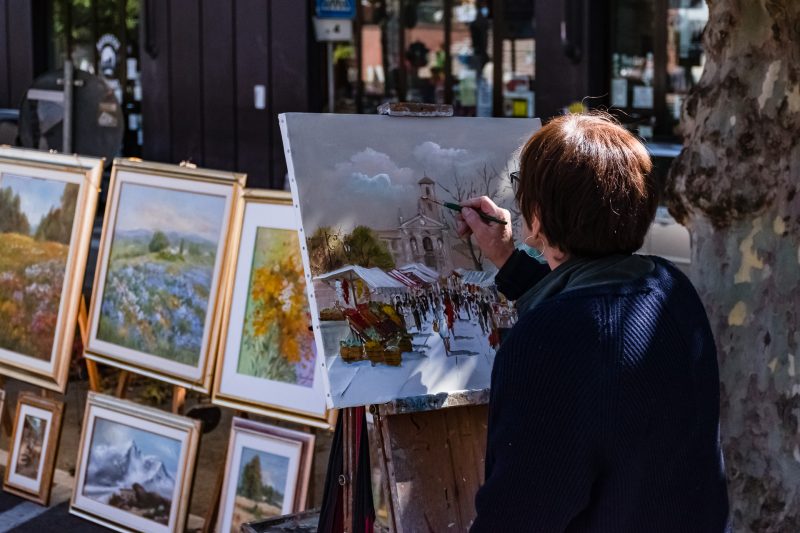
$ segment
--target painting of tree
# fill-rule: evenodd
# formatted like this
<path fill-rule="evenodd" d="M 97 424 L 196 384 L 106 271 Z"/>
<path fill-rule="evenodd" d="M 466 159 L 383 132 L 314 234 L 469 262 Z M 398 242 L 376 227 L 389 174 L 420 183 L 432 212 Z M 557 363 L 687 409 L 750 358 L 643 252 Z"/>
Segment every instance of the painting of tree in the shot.
<path fill-rule="evenodd" d="M 237 370 L 241 374 L 307 386 L 312 386 L 314 369 L 313 333 L 309 331 L 310 319 L 298 236 L 294 231 L 269 228 L 258 228 L 252 265 L 245 315 L 245 322 Z"/>
<path fill-rule="evenodd" d="M 385 243 L 380 240 L 372 229 L 366 226 L 356 226 L 351 233 L 344 238 L 344 245 L 346 256 L 348 263 L 368 268 L 376 267 L 384 269 L 391 269 L 395 267 L 394 260 Z"/>

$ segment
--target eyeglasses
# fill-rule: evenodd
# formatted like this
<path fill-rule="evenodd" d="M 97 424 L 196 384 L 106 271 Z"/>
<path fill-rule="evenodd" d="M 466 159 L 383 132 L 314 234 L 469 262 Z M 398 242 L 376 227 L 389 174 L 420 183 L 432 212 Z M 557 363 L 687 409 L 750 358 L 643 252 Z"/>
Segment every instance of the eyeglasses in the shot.
<path fill-rule="evenodd" d="M 514 171 L 509 173 L 509 177 L 513 191 L 514 191 L 515 194 L 519 185 L 520 181 L 519 171 Z"/>

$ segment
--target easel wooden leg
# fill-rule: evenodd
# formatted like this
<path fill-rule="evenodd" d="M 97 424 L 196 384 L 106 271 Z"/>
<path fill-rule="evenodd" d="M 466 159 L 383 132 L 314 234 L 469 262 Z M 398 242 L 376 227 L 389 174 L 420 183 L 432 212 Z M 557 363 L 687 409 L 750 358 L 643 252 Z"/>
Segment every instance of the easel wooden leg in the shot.
<path fill-rule="evenodd" d="M 130 373 L 126 370 L 120 370 L 117 384 L 115 392 L 116 397 L 123 399 L 126 397 L 127 391 L 127 387 L 130 377 Z"/>
<path fill-rule="evenodd" d="M 225 474 L 225 468 L 227 459 L 227 455 L 229 451 L 227 444 L 223 460 L 220 464 L 215 482 L 215 486 L 213 494 L 213 500 L 204 517 L 204 524 L 201 533 L 210 533 L 216 524 L 218 517 L 220 505 L 220 501 Z M 247 413 L 238 410 L 234 412 L 234 416 L 246 418 L 248 417 Z"/>
<path fill-rule="evenodd" d="M 88 315 L 85 297 L 80 299 L 78 318 L 78 326 L 83 349 L 84 351 L 88 343 Z M 89 381 L 89 389 L 94 392 L 101 392 L 101 383 L 97 363 L 84 357 Z"/>
<path fill-rule="evenodd" d="M 181 414 L 185 403 L 187 391 L 186 388 L 175 385 L 173 388 L 172 407 L 172 412 L 175 414 Z"/>

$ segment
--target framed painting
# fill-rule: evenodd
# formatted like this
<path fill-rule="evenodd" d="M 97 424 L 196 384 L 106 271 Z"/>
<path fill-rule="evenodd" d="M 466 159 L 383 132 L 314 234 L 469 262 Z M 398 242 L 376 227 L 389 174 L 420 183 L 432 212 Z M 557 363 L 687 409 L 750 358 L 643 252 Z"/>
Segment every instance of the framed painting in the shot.
<path fill-rule="evenodd" d="M 487 194 L 501 207 L 515 208 L 510 173 L 518 169 L 518 149 L 541 126 L 538 119 L 392 117 L 388 116 L 290 113 L 279 116 L 294 203 L 297 207 L 305 246 L 301 247 L 309 276 L 308 291 L 318 352 L 324 355 L 330 407 L 340 408 L 488 389 L 501 329 L 511 327 L 516 318 L 514 306 L 495 289 L 493 267 L 470 237 L 461 238 L 456 231 L 456 212 L 448 207 L 467 199 Z"/>
<path fill-rule="evenodd" d="M 230 434 L 227 457 L 216 528 L 216 533 L 238 533 L 242 524 L 271 517 L 295 513 L 305 509 L 314 449 L 314 435 L 295 431 L 234 417 Z"/>
<path fill-rule="evenodd" d="M 195 420 L 108 396 L 90 392 L 87 401 L 76 466 L 75 483 L 70 509 L 71 513 L 119 531 L 184 532 L 199 440 L 201 423 Z"/>
<path fill-rule="evenodd" d="M 63 416 L 64 403 L 27 392 L 23 392 L 19 394 L 3 485 L 4 490 L 46 506 L 48 506 Z"/>
<path fill-rule="evenodd" d="M 213 391 L 213 401 L 219 404 L 260 414 L 326 428 L 332 427 L 334 412 L 327 410 L 322 366 L 317 354 L 306 290 L 306 282 L 295 213 L 289 192 L 248 190 L 240 200 L 231 241 L 232 256 L 229 265 L 217 363 Z"/>
<path fill-rule="evenodd" d="M 103 160 L 6 147 L 0 147 L 0 373 L 59 392 L 65 392 L 69 363 L 75 337 L 83 281 L 103 169 Z"/>
<path fill-rule="evenodd" d="M 219 301 L 224 285 L 228 237 L 234 208 L 243 188 L 245 175 L 118 159 L 113 167 L 89 315 L 89 338 L 85 356 L 91 359 L 206 393 L 211 389 L 217 325 L 222 308 Z"/>

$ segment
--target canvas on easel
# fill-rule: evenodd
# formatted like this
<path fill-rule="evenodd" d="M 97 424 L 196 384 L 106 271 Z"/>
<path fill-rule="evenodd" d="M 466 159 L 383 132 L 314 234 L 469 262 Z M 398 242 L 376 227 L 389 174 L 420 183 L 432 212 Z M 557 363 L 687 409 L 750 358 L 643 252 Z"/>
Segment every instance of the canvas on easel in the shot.
<path fill-rule="evenodd" d="M 367 115 L 327 115 L 288 113 L 280 117 L 292 193 L 302 221 L 300 231 L 305 244 L 304 259 L 318 351 L 324 354 L 330 393 L 328 400 L 333 407 L 348 407 L 451 392 L 488 389 L 500 326 L 509 327 L 514 322 L 515 309 L 494 287 L 494 270 L 473 241 L 459 238 L 455 230 L 455 212 L 443 204 L 456 204 L 470 197 L 486 195 L 502 206 L 513 210 L 513 193 L 509 173 L 518 169 L 517 151 L 540 125 L 540 120 L 479 118 L 407 118 Z"/>

